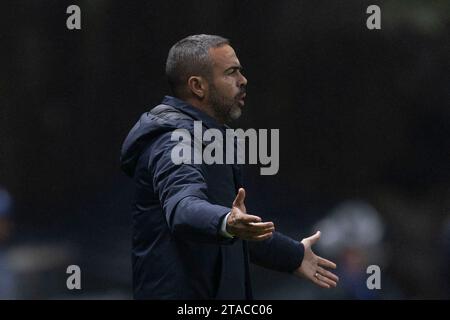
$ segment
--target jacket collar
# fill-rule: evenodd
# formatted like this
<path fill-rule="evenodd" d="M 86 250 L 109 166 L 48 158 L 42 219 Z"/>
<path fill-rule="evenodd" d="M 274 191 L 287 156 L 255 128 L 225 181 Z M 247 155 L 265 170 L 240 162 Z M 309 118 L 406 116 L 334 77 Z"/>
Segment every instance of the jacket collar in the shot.
<path fill-rule="evenodd" d="M 172 96 L 165 96 L 161 103 L 167 105 L 169 105 L 190 116 L 196 120 L 202 121 L 203 125 L 208 128 L 216 128 L 222 130 L 229 128 L 228 126 L 219 124 L 216 120 L 204 112 L 182 100 Z"/>

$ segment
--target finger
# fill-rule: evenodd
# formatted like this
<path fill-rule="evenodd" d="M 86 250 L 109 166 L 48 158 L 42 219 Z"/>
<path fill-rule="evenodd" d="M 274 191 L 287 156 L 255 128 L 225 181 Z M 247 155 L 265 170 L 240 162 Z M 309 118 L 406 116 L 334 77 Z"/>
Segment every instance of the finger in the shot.
<path fill-rule="evenodd" d="M 323 274 L 317 273 L 317 275 L 315 277 L 319 280 L 327 284 L 331 287 L 336 287 L 337 285 L 337 283 L 329 278 L 322 275 Z"/>
<path fill-rule="evenodd" d="M 239 206 L 243 204 L 245 199 L 245 189 L 243 188 L 239 188 L 238 193 L 234 201 L 233 202 L 233 206 Z"/>
<path fill-rule="evenodd" d="M 265 233 L 267 234 L 257 235 L 248 235 L 242 236 L 240 237 L 244 240 L 253 241 L 262 241 L 270 238 L 271 236 L 272 238 L 272 233 Z"/>
<path fill-rule="evenodd" d="M 252 215 L 244 214 L 240 215 L 236 218 L 237 223 L 238 222 L 245 223 L 254 223 L 261 222 L 262 219 L 260 217 Z"/>
<path fill-rule="evenodd" d="M 256 241 L 260 241 L 268 239 L 271 237 L 272 237 L 273 233 L 271 232 L 269 233 L 257 236 L 252 237 L 252 240 Z"/>
<path fill-rule="evenodd" d="M 246 233 L 249 237 L 253 237 L 265 235 L 269 233 L 273 233 L 274 231 L 273 227 L 268 229 L 258 230 L 250 230 L 246 231 Z"/>
<path fill-rule="evenodd" d="M 246 231 L 254 235 L 259 235 L 271 232 L 274 232 L 275 228 L 274 227 L 270 227 L 269 228 L 265 228 L 251 229 L 247 229 Z"/>
<path fill-rule="evenodd" d="M 309 241 L 311 246 L 315 243 L 316 243 L 319 238 L 320 238 L 321 234 L 320 230 L 319 232 L 318 230 L 315 234 L 305 239 Z"/>
<path fill-rule="evenodd" d="M 272 222 L 249 222 L 247 224 L 255 229 L 261 229 L 270 228 L 274 228 L 274 223 Z"/>
<path fill-rule="evenodd" d="M 272 232 L 272 234 L 275 230 L 275 228 L 273 227 L 265 229 L 262 231 L 266 233 Z"/>
<path fill-rule="evenodd" d="M 331 272 L 320 267 L 317 268 L 319 269 L 317 269 L 320 274 L 336 282 L 339 281 L 339 277 Z"/>
<path fill-rule="evenodd" d="M 312 279 L 313 282 L 317 285 L 323 288 L 325 288 L 329 289 L 330 287 L 331 286 L 326 283 L 318 279 L 317 277 L 313 276 Z"/>
<path fill-rule="evenodd" d="M 336 269 L 336 264 L 328 260 L 321 257 L 318 257 L 318 264 L 321 266 L 328 267 L 326 268 Z"/>
<path fill-rule="evenodd" d="M 273 234 L 273 230 L 268 229 L 270 230 L 265 230 L 256 232 L 254 231 L 242 230 L 239 232 L 240 236 L 244 238 L 245 239 L 251 239 L 259 237 L 263 237 L 266 235 L 271 235 Z"/>
<path fill-rule="evenodd" d="M 242 231 L 252 235 L 260 235 L 265 234 L 270 232 L 274 232 L 275 228 L 273 226 L 265 227 L 257 226 L 259 227 L 252 227 L 246 224 L 239 226 L 240 231 L 241 229 Z"/>

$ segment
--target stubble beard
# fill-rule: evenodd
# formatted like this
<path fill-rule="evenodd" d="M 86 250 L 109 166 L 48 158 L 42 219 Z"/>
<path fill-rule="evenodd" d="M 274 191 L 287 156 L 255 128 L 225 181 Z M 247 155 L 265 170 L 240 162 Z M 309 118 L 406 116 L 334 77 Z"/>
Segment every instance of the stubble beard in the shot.
<path fill-rule="evenodd" d="M 231 99 L 227 98 L 220 94 L 214 85 L 210 85 L 210 89 L 209 104 L 213 110 L 217 118 L 224 122 L 229 122 L 237 119 L 241 116 L 242 112 L 241 108 L 239 104 L 239 100 L 236 97 Z"/>

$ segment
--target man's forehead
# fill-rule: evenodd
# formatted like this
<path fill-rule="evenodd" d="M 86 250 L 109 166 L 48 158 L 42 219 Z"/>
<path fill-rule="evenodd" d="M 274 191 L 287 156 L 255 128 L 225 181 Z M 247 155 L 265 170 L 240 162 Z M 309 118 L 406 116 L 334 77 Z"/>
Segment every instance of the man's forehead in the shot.
<path fill-rule="evenodd" d="M 224 45 L 216 48 L 212 48 L 208 51 L 210 52 L 210 56 L 214 64 L 219 67 L 228 67 L 231 65 L 240 65 L 237 57 L 232 47 L 228 45 Z"/>

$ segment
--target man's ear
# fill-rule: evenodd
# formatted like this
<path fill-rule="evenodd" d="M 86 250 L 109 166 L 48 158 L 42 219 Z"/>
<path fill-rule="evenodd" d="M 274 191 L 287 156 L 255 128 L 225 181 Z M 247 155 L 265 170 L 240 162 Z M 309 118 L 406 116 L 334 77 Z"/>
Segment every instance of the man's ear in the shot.
<path fill-rule="evenodd" d="M 199 76 L 190 76 L 188 80 L 188 86 L 190 91 L 196 96 L 200 99 L 203 99 L 206 95 L 207 87 L 207 83 L 205 79 L 203 77 Z"/>

